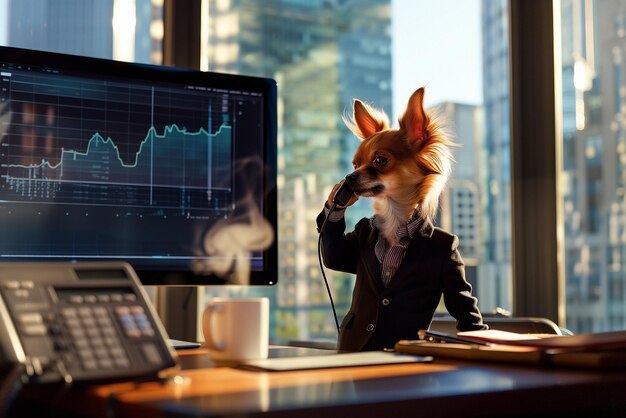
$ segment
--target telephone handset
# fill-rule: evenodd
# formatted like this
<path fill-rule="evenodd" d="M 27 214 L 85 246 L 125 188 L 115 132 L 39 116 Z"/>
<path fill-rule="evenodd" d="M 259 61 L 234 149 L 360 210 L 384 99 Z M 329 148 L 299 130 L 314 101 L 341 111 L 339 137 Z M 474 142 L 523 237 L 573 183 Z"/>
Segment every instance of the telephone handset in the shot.
<path fill-rule="evenodd" d="M 22 363 L 30 380 L 35 382 L 76 381 L 99 381 L 132 378 L 155 375 L 160 371 L 177 365 L 176 355 L 171 345 L 166 342 L 167 335 L 132 267 L 122 262 L 101 263 L 2 263 L 0 270 L 0 363 Z"/>

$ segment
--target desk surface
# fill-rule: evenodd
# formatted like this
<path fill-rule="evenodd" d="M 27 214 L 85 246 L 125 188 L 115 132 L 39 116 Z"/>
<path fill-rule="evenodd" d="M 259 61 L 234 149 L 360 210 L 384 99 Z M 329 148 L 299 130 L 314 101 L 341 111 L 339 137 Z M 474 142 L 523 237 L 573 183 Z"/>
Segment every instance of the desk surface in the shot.
<path fill-rule="evenodd" d="M 275 416 L 319 417 L 323 413 L 329 417 L 434 416 L 439 417 L 554 416 L 563 414 L 569 416 L 626 417 L 626 370 L 600 371 L 531 367 L 436 360 L 432 363 L 374 366 L 302 371 L 272 372 L 249 371 L 225 366 L 216 366 L 209 360 L 205 351 L 201 349 L 179 353 L 182 367 L 165 383 L 120 383 L 71 389 L 54 400 L 56 406 L 79 416 L 124 417 L 154 416 L 159 417 Z M 284 350 L 283 355 L 308 353 L 306 349 Z"/>

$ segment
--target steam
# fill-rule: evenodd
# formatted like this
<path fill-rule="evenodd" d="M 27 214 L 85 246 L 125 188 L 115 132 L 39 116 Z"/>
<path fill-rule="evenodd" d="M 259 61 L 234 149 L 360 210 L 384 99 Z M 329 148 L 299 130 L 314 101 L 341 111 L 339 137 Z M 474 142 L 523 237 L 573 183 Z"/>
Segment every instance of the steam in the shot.
<path fill-rule="evenodd" d="M 266 250 L 273 243 L 274 235 L 274 229 L 271 223 L 263 217 L 252 192 L 248 192 L 236 205 L 238 213 L 227 219 L 220 220 L 207 231 L 203 238 L 202 246 L 207 257 L 196 261 L 193 266 L 196 274 L 213 274 L 222 278 L 232 284 L 248 284 L 250 279 L 250 265 L 252 253 Z M 249 173 L 256 171 L 242 170 L 236 171 Z M 252 161 L 248 160 L 244 165 Z"/>

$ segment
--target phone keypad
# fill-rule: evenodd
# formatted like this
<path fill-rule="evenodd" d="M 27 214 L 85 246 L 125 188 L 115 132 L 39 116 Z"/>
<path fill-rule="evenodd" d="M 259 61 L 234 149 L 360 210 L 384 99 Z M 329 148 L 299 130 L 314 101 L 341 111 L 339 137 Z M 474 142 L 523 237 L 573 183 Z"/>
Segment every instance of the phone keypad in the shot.
<path fill-rule="evenodd" d="M 116 369 L 127 368 L 131 365 L 130 360 L 123 346 L 107 307 L 100 305 L 90 306 L 82 305 L 66 307 L 60 311 L 83 369 L 90 371 L 101 369 Z"/>

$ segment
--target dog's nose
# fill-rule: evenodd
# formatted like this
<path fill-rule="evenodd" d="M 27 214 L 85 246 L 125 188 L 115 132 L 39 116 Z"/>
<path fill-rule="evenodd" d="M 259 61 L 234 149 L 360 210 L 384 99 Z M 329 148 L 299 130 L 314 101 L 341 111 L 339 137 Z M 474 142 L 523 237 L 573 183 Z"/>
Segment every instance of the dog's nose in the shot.
<path fill-rule="evenodd" d="M 358 171 L 354 171 L 346 176 L 346 180 L 349 185 L 353 184 L 357 181 L 360 174 Z"/>

